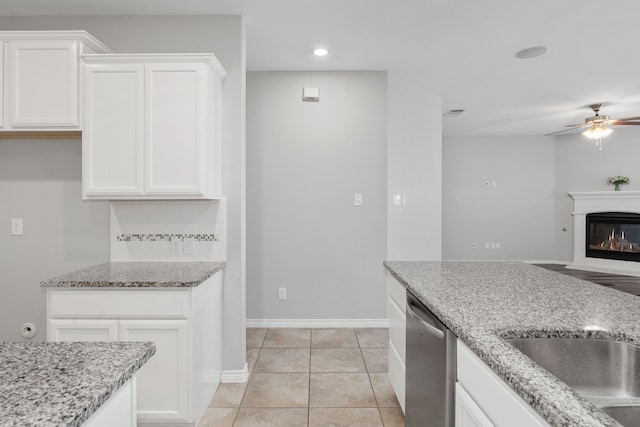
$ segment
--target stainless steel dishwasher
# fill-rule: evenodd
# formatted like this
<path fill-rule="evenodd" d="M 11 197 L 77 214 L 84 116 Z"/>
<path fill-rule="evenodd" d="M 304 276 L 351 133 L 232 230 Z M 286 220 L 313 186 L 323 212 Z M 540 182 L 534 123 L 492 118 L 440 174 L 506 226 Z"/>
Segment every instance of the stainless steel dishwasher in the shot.
<path fill-rule="evenodd" d="M 456 336 L 412 295 L 407 291 L 406 322 L 406 368 L 405 427 L 453 427 L 455 414 L 456 346 Z"/>

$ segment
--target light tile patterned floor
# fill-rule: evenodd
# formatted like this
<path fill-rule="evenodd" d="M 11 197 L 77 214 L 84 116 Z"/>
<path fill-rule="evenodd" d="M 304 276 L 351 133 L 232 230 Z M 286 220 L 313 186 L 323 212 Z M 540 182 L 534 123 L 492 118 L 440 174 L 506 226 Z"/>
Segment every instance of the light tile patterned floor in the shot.
<path fill-rule="evenodd" d="M 287 328 L 269 329 L 249 328 L 247 332 L 247 361 L 250 373 L 249 382 L 242 384 L 225 383 L 220 385 L 199 427 L 404 427 L 404 419 L 388 378 L 388 330 L 384 328 L 299 329 Z"/>

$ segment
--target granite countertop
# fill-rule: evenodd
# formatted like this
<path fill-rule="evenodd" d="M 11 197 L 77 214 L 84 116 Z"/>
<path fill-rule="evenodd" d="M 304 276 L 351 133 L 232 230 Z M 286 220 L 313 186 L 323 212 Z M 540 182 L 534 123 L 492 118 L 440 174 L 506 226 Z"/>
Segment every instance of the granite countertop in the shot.
<path fill-rule="evenodd" d="M 101 264 L 49 279 L 41 282 L 41 287 L 186 287 L 196 287 L 226 266 L 224 262 L 106 262 Z"/>
<path fill-rule="evenodd" d="M 156 348 L 154 343 L 60 343 L 44 342 L 24 343 L 0 343 L 0 426 L 5 427 L 47 426 L 70 427 L 80 426 L 84 422 L 145 363 L 155 354 Z"/>
<path fill-rule="evenodd" d="M 470 348 L 544 418 L 553 426 L 620 426 L 617 422 L 505 341 L 510 338 L 535 337 L 592 338 L 610 339 L 640 344 L 640 297 L 609 289 L 599 285 L 519 262 L 384 262 L 385 268 L 423 303 Z"/>

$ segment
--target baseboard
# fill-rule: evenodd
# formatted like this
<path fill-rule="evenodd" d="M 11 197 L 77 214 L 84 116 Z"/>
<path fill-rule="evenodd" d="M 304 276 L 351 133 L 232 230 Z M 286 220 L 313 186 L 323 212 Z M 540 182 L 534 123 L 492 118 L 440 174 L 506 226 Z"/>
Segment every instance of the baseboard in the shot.
<path fill-rule="evenodd" d="M 571 263 L 571 261 L 553 260 L 522 260 L 522 262 L 530 264 L 549 264 L 566 265 L 570 263 Z"/>
<path fill-rule="evenodd" d="M 223 383 L 243 383 L 248 381 L 249 375 L 248 366 L 246 363 L 242 370 L 225 370 L 222 372 L 221 381 Z"/>
<path fill-rule="evenodd" d="M 261 327 L 262 328 L 360 328 L 375 327 L 384 328 L 389 327 L 389 319 L 246 319 L 246 327 L 251 328 Z"/>

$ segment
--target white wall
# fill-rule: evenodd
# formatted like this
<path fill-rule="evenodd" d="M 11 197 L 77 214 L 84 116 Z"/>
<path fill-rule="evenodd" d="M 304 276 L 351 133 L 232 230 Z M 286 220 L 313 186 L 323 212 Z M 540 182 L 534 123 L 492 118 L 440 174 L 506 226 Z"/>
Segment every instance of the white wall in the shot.
<path fill-rule="evenodd" d="M 462 136 L 443 138 L 443 258 L 453 260 L 555 260 L 554 170 L 554 143 L 552 138 L 538 137 L 483 137 Z M 500 243 L 501 249 L 485 249 L 485 242 Z M 485 187 L 485 181 L 490 181 L 490 187 Z M 496 187 L 491 186 L 492 181 L 496 181 Z M 475 241 L 477 249 L 471 248 Z"/>
<path fill-rule="evenodd" d="M 34 340 L 46 340 L 46 312 L 45 293 L 39 284 L 43 280 L 109 259 L 109 202 L 82 202 L 81 197 L 81 142 L 77 140 L 0 140 L 0 341 L 22 341 L 20 326 L 25 322 L 33 322 L 38 330 Z M 23 218 L 24 234 L 20 236 L 10 236 L 10 218 Z"/>
<path fill-rule="evenodd" d="M 617 127 L 611 135 L 603 140 L 603 149 L 599 151 L 594 142 L 586 139 L 580 134 L 557 136 L 555 140 L 555 170 L 556 190 L 555 199 L 556 243 L 557 251 L 556 256 L 557 260 L 571 261 L 573 257 L 572 251 L 573 245 L 573 219 L 571 215 L 573 207 L 573 200 L 566 193 L 576 191 L 613 191 L 613 186 L 607 185 L 606 181 L 609 176 L 623 175 L 629 177 L 631 182 L 622 186 L 620 190 L 640 190 L 640 171 L 638 160 L 640 156 L 640 129 Z M 566 232 L 562 232 L 562 227 L 567 228 Z"/>
<path fill-rule="evenodd" d="M 247 84 L 247 319 L 386 319 L 386 283 L 382 264 L 386 251 L 387 111 L 386 72 L 249 72 Z M 320 88 L 320 102 L 302 102 L 302 90 L 304 86 Z M 287 287 L 288 299 L 280 302 L 276 296 L 278 287 Z M 363 193 L 363 207 L 354 207 L 354 193 Z"/>
<path fill-rule="evenodd" d="M 399 72 L 388 72 L 388 156 L 387 233 L 388 239 L 387 260 L 441 260 L 442 185 L 442 149 L 441 98 L 432 94 L 417 82 Z M 406 205 L 393 206 L 391 202 L 393 195 L 406 195 Z"/>
<path fill-rule="evenodd" d="M 227 200 L 227 267 L 224 272 L 224 306 L 229 308 L 224 313 L 224 327 L 223 370 L 240 370 L 244 368 L 245 354 L 244 245 L 244 188 L 245 148 L 244 140 L 245 98 L 245 37 L 243 19 L 237 16 L 40 16 L 36 17 L 0 17 L 0 29 L 5 30 L 60 30 L 79 29 L 86 30 L 115 51 L 121 53 L 148 52 L 214 52 L 229 74 L 223 86 L 222 172 L 223 193 Z M 25 268 L 34 262 L 34 257 L 25 257 L 20 262 Z M 101 249 L 106 255 L 103 260 L 108 259 L 108 245 L 95 241 L 96 245 L 106 245 Z M 107 208 L 105 226 L 109 224 Z M 11 285 L 14 290 L 20 285 Z"/>

